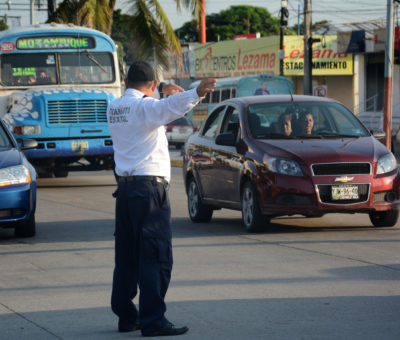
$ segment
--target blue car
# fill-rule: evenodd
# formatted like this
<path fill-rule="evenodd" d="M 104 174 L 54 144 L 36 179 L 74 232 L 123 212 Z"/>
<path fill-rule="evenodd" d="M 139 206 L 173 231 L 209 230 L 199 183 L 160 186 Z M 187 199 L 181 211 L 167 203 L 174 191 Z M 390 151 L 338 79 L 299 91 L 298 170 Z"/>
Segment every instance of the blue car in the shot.
<path fill-rule="evenodd" d="M 26 158 L 21 150 L 31 149 L 37 147 L 37 141 L 30 139 L 22 139 L 19 146 L 15 139 L 2 120 L 0 120 L 0 227 L 7 228 L 15 228 L 15 235 L 19 237 L 30 237 L 34 236 L 36 232 L 35 219 L 36 197 L 36 171 Z"/>

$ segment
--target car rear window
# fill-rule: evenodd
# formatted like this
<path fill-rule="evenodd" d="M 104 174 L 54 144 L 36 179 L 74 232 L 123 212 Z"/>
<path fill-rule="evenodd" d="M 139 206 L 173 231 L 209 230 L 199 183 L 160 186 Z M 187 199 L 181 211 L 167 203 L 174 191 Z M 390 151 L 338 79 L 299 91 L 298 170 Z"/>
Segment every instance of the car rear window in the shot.
<path fill-rule="evenodd" d="M 193 125 L 190 121 L 190 120 L 185 117 L 184 117 L 177 119 L 167 125 L 177 125 L 186 126 Z"/>

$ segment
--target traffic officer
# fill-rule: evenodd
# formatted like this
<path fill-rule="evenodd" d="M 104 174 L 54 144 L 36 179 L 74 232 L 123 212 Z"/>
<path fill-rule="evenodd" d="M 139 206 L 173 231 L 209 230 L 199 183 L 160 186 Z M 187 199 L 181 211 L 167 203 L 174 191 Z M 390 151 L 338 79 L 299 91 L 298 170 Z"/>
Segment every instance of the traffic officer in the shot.
<path fill-rule="evenodd" d="M 161 91 L 170 95 L 174 90 L 179 93 L 160 100 L 152 97 L 157 85 L 155 73 L 151 65 L 143 61 L 137 61 L 131 65 L 125 82 L 126 90 L 123 96 L 110 104 L 107 111 L 107 117 L 114 148 L 115 171 L 118 176 L 118 187 L 116 200 L 115 263 L 111 303 L 112 309 L 119 318 L 118 328 L 121 333 L 140 329 L 143 336 L 179 335 L 188 331 L 188 327 L 176 327 L 165 318 L 166 306 L 164 300 L 170 281 L 172 266 L 171 224 L 170 226 L 171 212 L 167 189 L 170 181 L 170 159 L 164 125 L 182 116 L 197 104 L 216 84 L 216 79 L 203 79 L 197 88 L 184 92 L 182 88 L 172 84 L 165 85 Z M 138 312 L 132 300 L 137 294 L 138 286 L 140 290 Z"/>

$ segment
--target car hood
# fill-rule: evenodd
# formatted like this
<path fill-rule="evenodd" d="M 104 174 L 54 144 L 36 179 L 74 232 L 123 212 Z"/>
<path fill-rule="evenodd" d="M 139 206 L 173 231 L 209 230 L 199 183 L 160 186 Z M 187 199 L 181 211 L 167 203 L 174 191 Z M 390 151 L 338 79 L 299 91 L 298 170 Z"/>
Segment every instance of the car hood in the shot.
<path fill-rule="evenodd" d="M 321 139 L 305 139 L 301 140 L 297 139 L 285 140 L 262 140 L 256 141 L 262 152 L 266 153 L 273 157 L 278 157 L 294 159 L 301 163 L 310 164 L 314 163 L 335 162 L 374 162 L 383 155 L 389 152 L 386 147 L 372 136 L 366 137 L 331 139 L 333 138 Z"/>
<path fill-rule="evenodd" d="M 22 157 L 20 151 L 14 148 L 10 148 L 12 149 L 5 149 L 7 150 L 0 149 L 0 169 L 12 166 L 19 165 L 23 163 Z"/>

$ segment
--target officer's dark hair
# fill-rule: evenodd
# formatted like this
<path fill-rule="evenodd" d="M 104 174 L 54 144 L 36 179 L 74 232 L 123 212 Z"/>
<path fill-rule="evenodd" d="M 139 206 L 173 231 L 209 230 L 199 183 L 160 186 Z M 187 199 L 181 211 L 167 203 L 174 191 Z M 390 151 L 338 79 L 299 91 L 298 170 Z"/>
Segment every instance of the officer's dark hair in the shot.
<path fill-rule="evenodd" d="M 132 81 L 127 78 L 127 86 L 130 88 L 149 88 L 153 85 L 153 81 Z"/>
<path fill-rule="evenodd" d="M 128 87 L 140 88 L 144 87 L 145 88 L 150 88 L 152 85 L 154 80 L 156 80 L 155 73 L 153 68 L 148 62 L 144 61 L 135 61 L 130 67 L 128 72 L 127 79 L 127 83 Z"/>

